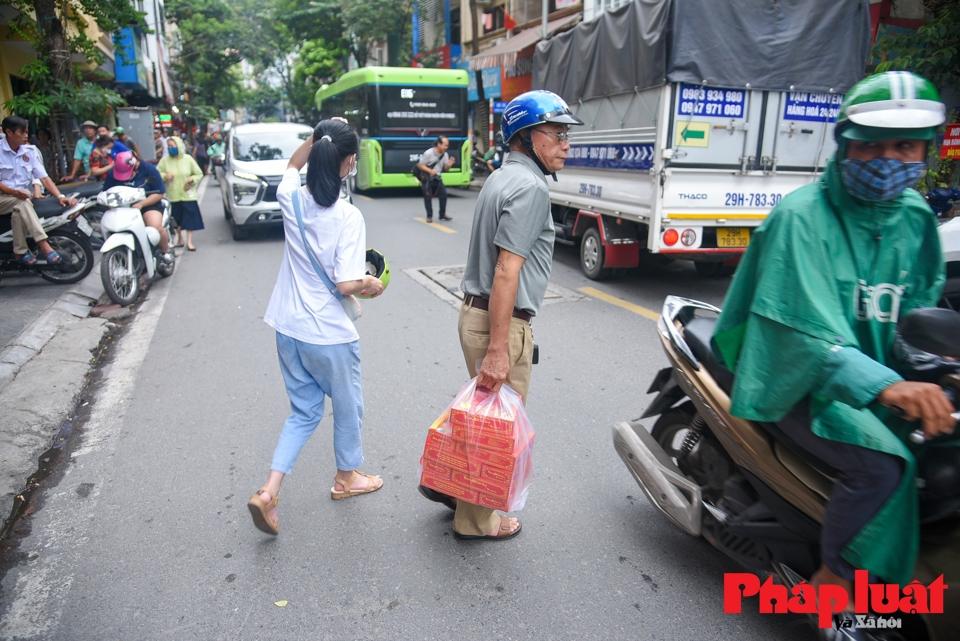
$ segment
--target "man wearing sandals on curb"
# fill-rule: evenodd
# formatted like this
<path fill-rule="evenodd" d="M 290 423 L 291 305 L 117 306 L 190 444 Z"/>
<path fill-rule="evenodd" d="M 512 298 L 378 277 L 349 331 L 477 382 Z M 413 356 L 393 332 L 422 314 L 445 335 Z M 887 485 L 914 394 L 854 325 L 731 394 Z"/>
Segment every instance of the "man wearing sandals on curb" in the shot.
<path fill-rule="evenodd" d="M 563 168 L 569 150 L 568 125 L 582 125 L 559 96 L 547 91 L 538 90 L 522 94 L 508 104 L 503 114 L 502 133 L 511 151 L 500 169 L 489 177 L 480 192 L 475 210 L 468 257 L 462 285 L 465 297 L 459 316 L 459 336 L 469 375 L 478 377 L 478 386 L 496 391 L 506 382 L 526 401 L 533 362 L 533 338 L 530 321 L 537 313 L 545 295 L 551 269 L 555 233 L 546 178 Z M 504 540 L 518 535 L 522 527 L 518 519 L 501 515 L 490 509 L 455 499 L 421 486 L 420 492 L 428 498 L 455 508 L 454 535 L 460 540 Z"/>
<path fill-rule="evenodd" d="M 27 233 L 33 238 L 41 255 L 48 264 L 58 264 L 62 262 L 62 258 L 47 241 L 47 236 L 31 201 L 34 180 L 39 180 L 46 188 L 49 193 L 58 199 L 61 206 L 73 206 L 77 200 L 63 195 L 46 173 L 41 156 L 33 145 L 26 144 L 28 139 L 28 120 L 15 116 L 8 116 L 0 124 L 4 137 L 0 142 L 0 215 L 12 214 L 13 248 L 17 260 L 24 265 L 35 265 L 38 258 L 31 252 L 27 243 Z"/>

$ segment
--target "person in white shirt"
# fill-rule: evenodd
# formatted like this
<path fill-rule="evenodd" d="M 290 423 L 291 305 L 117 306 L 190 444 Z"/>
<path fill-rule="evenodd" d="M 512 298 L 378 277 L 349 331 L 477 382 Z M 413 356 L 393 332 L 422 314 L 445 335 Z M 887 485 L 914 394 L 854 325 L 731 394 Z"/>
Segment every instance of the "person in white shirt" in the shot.
<path fill-rule="evenodd" d="M 331 398 L 334 423 L 334 446 L 337 470 L 330 498 L 337 500 L 376 491 L 383 486 L 382 478 L 357 471 L 363 460 L 361 436 L 363 408 L 358 334 L 353 322 L 314 267 L 314 259 L 342 296 L 378 296 L 384 289 L 379 279 L 366 274 L 365 225 L 359 209 L 339 198 L 342 179 L 355 170 L 359 143 L 356 133 L 344 122 L 324 119 L 291 158 L 276 194 L 284 217 L 285 243 L 279 274 L 263 320 L 276 330 L 277 349 L 291 408 L 275 450 L 267 482 L 249 500 L 248 505 L 255 527 L 269 534 L 279 534 L 277 498 L 284 477 L 291 470 L 301 450 L 321 420 L 326 396 Z M 293 200 L 298 200 L 303 222 L 303 235 L 298 223 Z M 307 166 L 306 185 L 301 186 L 300 169 Z"/>

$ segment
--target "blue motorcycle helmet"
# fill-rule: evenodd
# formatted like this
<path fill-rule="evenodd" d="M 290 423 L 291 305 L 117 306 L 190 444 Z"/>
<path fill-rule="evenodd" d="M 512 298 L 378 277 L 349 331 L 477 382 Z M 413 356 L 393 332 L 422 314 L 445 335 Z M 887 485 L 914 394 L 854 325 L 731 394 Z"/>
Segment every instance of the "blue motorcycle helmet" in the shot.
<path fill-rule="evenodd" d="M 559 96 L 547 90 L 533 90 L 520 95 L 509 102 L 503 113 L 501 124 L 502 139 L 506 144 L 510 144 L 513 138 L 519 135 L 522 142 L 531 157 L 545 174 L 549 174 L 533 150 L 529 134 L 521 132 L 544 123 L 551 123 L 569 125 L 584 125 L 583 121 L 574 116 L 566 102 Z"/>

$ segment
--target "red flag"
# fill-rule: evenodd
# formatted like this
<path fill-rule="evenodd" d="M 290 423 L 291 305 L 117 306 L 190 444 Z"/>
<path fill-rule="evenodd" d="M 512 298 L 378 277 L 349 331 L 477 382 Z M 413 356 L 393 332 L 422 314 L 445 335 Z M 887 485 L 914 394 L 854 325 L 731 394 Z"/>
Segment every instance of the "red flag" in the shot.
<path fill-rule="evenodd" d="M 510 15 L 504 7 L 504 24 L 505 28 L 509 31 L 516 28 L 517 24 L 515 20 Z"/>

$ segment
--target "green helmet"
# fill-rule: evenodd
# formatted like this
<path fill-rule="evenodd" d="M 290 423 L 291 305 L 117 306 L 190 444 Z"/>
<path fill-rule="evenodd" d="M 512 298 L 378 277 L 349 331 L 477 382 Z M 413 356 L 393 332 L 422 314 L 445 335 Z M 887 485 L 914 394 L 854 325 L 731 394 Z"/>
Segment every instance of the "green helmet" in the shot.
<path fill-rule="evenodd" d="M 898 138 L 933 140 L 938 126 L 945 122 L 945 108 L 934 85 L 918 75 L 904 71 L 890 71 L 869 76 L 853 86 L 846 95 L 840 107 L 835 133 L 836 139 L 871 140 Z"/>
<path fill-rule="evenodd" d="M 385 290 L 389 284 L 391 277 L 391 273 L 389 264 L 383 254 L 373 248 L 366 251 L 366 274 L 379 278 Z M 367 296 L 359 296 L 362 298 L 370 298 Z"/>

